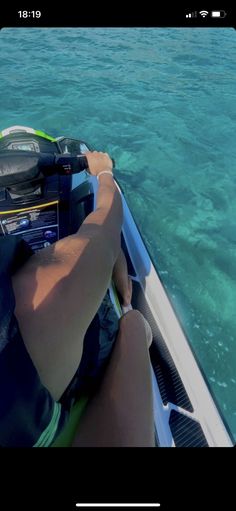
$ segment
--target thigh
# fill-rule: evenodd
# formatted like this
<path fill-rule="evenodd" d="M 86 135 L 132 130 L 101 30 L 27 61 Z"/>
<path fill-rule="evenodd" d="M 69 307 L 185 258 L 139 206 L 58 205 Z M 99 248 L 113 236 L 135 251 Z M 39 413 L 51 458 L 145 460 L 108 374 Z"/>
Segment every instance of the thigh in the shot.
<path fill-rule="evenodd" d="M 83 340 L 88 327 L 100 305 L 108 287 L 112 269 L 109 271 L 108 264 L 100 265 L 100 272 L 97 271 L 98 261 L 94 262 L 94 257 L 99 257 L 103 251 L 97 239 L 85 240 L 77 235 L 73 235 L 58 242 L 51 246 L 33 255 L 15 274 L 12 279 L 16 302 L 16 308 L 15 312 L 25 345 L 37 370 L 43 384 L 50 392 L 56 401 L 60 398 L 75 374 L 81 360 L 83 348 Z"/>

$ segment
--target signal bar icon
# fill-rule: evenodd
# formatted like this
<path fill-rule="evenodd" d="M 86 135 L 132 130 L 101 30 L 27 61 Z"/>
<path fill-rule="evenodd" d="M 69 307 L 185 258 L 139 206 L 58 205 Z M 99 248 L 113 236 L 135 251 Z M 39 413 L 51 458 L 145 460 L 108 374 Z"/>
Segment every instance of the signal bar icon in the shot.
<path fill-rule="evenodd" d="M 194 12 L 186 14 L 186 18 L 196 18 L 197 16 L 197 11 L 194 11 Z"/>

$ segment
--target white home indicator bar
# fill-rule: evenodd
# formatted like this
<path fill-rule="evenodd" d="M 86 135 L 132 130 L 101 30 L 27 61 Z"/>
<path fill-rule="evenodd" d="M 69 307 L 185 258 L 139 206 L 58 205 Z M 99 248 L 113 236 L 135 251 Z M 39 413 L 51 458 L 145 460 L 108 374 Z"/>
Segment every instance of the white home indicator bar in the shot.
<path fill-rule="evenodd" d="M 110 507 L 121 508 L 125 507 L 136 508 L 134 507 L 143 508 L 153 508 L 160 507 L 160 503 L 141 503 L 143 504 L 137 503 L 89 503 L 76 503 L 76 507 L 93 507 L 97 508 L 104 507 Z"/>

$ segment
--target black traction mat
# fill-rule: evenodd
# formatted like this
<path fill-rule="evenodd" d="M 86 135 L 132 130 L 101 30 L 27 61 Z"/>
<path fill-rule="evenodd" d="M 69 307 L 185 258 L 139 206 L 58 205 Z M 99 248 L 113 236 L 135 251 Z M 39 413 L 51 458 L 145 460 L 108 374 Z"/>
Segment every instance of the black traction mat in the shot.
<path fill-rule="evenodd" d="M 194 420 L 172 409 L 170 416 L 169 423 L 176 447 L 208 447 L 208 444 L 206 440 L 202 429 L 200 424 Z"/>
<path fill-rule="evenodd" d="M 139 283 L 133 280 L 133 290 L 132 307 L 140 310 L 149 323 L 151 327 L 153 335 L 153 342 L 150 350 L 150 354 L 153 367 L 157 380 L 163 402 L 165 405 L 170 402 L 190 412 L 193 412 L 193 407 L 188 396 L 170 353 L 160 332 L 148 305 L 146 301 L 145 296 Z"/>

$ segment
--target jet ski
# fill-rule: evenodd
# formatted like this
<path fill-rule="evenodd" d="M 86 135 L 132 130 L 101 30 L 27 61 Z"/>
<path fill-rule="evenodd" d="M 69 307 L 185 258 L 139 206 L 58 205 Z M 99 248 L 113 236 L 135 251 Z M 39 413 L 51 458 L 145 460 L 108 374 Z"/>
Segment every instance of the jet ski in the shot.
<path fill-rule="evenodd" d="M 116 183 L 122 198 L 124 215 L 121 239 L 128 266 L 128 270 L 133 286 L 132 307 L 140 310 L 151 326 L 153 337 L 150 353 L 152 368 L 152 375 L 156 445 L 160 447 L 233 447 L 233 440 L 210 390 L 165 290 L 126 201 L 124 193 L 116 178 Z M 98 185 L 96 177 L 89 175 L 86 152 L 91 149 L 86 142 L 62 136 L 55 139 L 41 131 L 22 126 L 14 126 L 0 131 L 0 235 L 22 236 L 36 252 L 59 239 L 76 232 L 88 214 L 95 208 Z M 68 426 L 54 445 L 59 446 L 69 446 L 86 402 L 81 399 L 72 410 Z M 114 285 L 110 285 L 110 296 L 118 316 L 122 314 L 120 303 Z"/>

